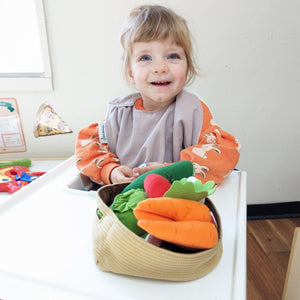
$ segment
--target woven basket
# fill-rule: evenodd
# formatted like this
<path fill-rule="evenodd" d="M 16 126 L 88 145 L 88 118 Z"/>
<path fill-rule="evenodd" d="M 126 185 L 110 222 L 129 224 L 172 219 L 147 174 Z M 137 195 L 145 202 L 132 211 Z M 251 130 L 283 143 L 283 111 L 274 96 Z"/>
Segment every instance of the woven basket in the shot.
<path fill-rule="evenodd" d="M 122 274 L 147 278 L 159 279 L 173 281 L 184 281 L 193 280 L 202 277 L 215 268 L 219 261 L 222 255 L 222 229 L 219 215 L 211 200 L 207 198 L 205 202 L 212 212 L 216 221 L 219 235 L 219 239 L 217 244 L 214 248 L 192 253 L 180 253 L 168 250 L 152 245 L 131 231 L 119 221 L 117 217 L 109 207 L 115 196 L 121 192 L 125 187 L 127 183 L 107 185 L 98 190 L 98 209 L 104 214 L 100 220 L 96 214 L 96 220 L 93 232 L 94 248 L 94 256 L 96 265 L 102 270 Z"/>

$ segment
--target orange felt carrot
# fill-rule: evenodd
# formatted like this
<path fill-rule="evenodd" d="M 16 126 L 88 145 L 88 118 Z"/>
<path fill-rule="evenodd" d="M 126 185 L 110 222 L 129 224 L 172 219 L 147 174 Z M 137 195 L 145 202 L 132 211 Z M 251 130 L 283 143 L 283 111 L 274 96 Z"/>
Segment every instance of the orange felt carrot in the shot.
<path fill-rule="evenodd" d="M 169 221 L 173 221 L 172 219 L 149 212 L 137 209 L 134 209 L 134 214 L 137 220 L 152 220 Z"/>
<path fill-rule="evenodd" d="M 175 221 L 194 220 L 210 222 L 211 221 L 211 217 L 209 208 L 204 204 L 196 201 L 178 198 L 160 197 L 162 198 L 149 198 L 142 201 L 138 204 L 134 211 L 135 215 L 138 211 L 142 211 L 150 213 L 149 219 L 157 219 L 155 217 L 151 218 L 151 215 L 157 215 L 165 217 L 171 219 Z M 136 215 L 137 219 L 140 218 Z"/>
<path fill-rule="evenodd" d="M 152 235 L 158 238 L 178 245 L 193 248 L 202 249 L 206 249 L 213 248 L 217 244 L 218 238 L 218 233 L 215 225 L 209 222 L 193 221 L 181 221 L 177 222 L 171 221 L 161 221 L 143 220 L 138 221 L 138 226 L 139 226 Z"/>

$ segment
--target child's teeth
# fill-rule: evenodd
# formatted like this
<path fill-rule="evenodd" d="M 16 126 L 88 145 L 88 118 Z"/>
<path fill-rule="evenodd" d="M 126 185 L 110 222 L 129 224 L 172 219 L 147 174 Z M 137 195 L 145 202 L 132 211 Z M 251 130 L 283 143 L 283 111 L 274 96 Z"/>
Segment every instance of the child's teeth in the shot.
<path fill-rule="evenodd" d="M 167 81 L 165 82 L 153 82 L 153 84 L 162 85 L 171 83 Z"/>

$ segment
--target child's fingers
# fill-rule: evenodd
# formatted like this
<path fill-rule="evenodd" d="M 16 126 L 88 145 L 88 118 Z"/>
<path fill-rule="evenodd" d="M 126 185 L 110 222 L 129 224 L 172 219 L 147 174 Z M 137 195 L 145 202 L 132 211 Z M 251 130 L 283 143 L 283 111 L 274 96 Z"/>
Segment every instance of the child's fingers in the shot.
<path fill-rule="evenodd" d="M 129 168 L 126 166 L 121 166 L 112 170 L 110 178 L 112 183 L 117 183 L 129 181 L 133 181 L 136 177 L 134 175 L 133 170 Z"/>
<path fill-rule="evenodd" d="M 156 162 L 149 162 L 151 163 L 147 163 L 146 166 L 138 167 L 134 168 L 133 171 L 133 172 L 138 174 L 141 175 L 154 169 L 156 169 L 164 166 L 164 164 Z"/>
<path fill-rule="evenodd" d="M 116 174 L 115 176 L 111 177 L 111 182 L 114 183 L 120 183 L 125 182 L 132 181 L 136 178 L 134 177 L 127 177 L 121 174 Z"/>

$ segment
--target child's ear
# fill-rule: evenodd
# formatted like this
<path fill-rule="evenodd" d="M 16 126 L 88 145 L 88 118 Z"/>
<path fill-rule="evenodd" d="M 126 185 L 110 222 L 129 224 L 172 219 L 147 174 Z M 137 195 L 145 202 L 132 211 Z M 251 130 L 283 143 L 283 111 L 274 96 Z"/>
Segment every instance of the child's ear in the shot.
<path fill-rule="evenodd" d="M 130 80 L 131 83 L 134 84 L 135 84 L 135 81 L 132 70 L 130 68 L 128 71 L 128 76 Z"/>

